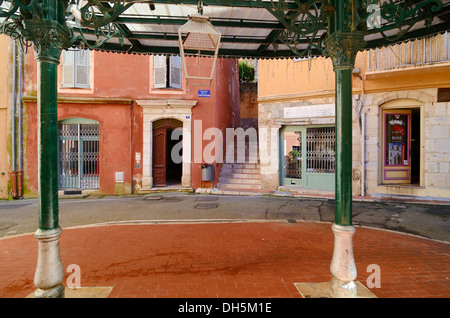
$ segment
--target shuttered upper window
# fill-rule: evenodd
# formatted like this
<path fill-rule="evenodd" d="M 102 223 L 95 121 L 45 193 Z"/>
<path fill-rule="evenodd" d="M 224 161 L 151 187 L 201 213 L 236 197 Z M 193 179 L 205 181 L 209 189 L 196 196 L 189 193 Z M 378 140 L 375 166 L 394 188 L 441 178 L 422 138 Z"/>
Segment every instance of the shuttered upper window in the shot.
<path fill-rule="evenodd" d="M 89 77 L 89 50 L 75 49 L 63 50 L 62 73 L 62 87 L 81 88 L 90 88 Z"/>
<path fill-rule="evenodd" d="M 175 88 L 182 89 L 182 72 L 181 57 L 172 55 L 171 56 L 155 55 L 153 57 L 153 65 L 154 69 L 153 76 L 153 88 Z"/>

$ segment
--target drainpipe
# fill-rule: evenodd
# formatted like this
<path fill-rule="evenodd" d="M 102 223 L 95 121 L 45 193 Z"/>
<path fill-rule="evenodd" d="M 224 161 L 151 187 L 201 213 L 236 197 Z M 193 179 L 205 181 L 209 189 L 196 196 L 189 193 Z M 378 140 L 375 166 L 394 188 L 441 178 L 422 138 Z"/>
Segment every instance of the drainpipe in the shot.
<path fill-rule="evenodd" d="M 366 115 L 364 111 L 362 111 L 361 118 L 362 125 L 361 130 L 361 197 L 365 197 L 365 119 Z"/>
<path fill-rule="evenodd" d="M 23 49 L 19 44 L 18 80 L 18 113 L 18 147 L 19 151 L 18 152 L 19 156 L 18 161 L 19 159 L 18 166 L 18 197 L 21 198 L 23 197 L 23 111 L 22 92 L 22 88 L 23 84 L 22 80 L 23 74 Z"/>
<path fill-rule="evenodd" d="M 16 96 L 16 90 L 17 68 L 17 42 L 18 41 L 14 40 L 13 45 L 13 76 L 12 91 L 13 95 L 12 102 L 11 130 L 11 134 L 12 152 L 11 156 L 12 158 L 12 172 L 13 186 L 11 194 L 13 198 L 17 198 L 17 173 L 16 168 L 17 170 L 16 161 L 16 101 L 17 97 Z"/>
<path fill-rule="evenodd" d="M 363 110 L 363 99 L 365 92 L 364 81 L 360 74 L 360 68 L 355 68 L 352 72 L 352 74 L 359 78 L 362 83 L 362 88 L 361 95 L 358 99 L 357 104 L 359 104 L 359 109 L 358 106 L 354 109 L 358 115 L 360 124 L 361 132 L 361 189 L 361 197 L 365 197 L 365 114 Z"/>

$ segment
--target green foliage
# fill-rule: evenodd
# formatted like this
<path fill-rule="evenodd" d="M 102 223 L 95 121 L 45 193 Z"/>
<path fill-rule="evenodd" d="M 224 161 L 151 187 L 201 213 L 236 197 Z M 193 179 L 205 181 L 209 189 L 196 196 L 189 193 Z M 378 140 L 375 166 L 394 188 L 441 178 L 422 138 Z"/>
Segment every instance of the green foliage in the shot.
<path fill-rule="evenodd" d="M 298 157 L 299 159 L 300 155 L 300 152 L 296 150 L 291 150 L 289 153 L 289 154 L 292 158 L 292 161 L 296 161 Z"/>
<path fill-rule="evenodd" d="M 244 62 L 239 62 L 239 78 L 240 82 L 253 82 L 255 78 L 255 69 Z"/>

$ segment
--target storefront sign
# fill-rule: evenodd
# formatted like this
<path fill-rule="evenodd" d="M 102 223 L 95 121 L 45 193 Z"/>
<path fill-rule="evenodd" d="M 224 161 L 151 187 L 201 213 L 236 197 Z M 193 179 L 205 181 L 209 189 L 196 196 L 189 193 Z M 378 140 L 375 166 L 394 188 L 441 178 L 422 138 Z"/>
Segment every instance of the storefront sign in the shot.
<path fill-rule="evenodd" d="M 335 116 L 335 104 L 321 104 L 317 105 L 300 106 L 290 107 L 284 107 L 284 118 L 298 118 L 321 117 L 328 117 Z"/>

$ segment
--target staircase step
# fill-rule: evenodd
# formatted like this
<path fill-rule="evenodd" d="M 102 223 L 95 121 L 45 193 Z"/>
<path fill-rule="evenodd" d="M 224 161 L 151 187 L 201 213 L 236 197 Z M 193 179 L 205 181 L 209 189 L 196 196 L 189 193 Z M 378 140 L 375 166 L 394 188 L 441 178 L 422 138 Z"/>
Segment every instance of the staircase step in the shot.
<path fill-rule="evenodd" d="M 223 178 L 227 178 L 244 179 L 260 179 L 260 174 L 256 174 L 238 173 L 220 173 L 219 177 Z"/>
<path fill-rule="evenodd" d="M 218 183 L 217 185 L 219 189 L 245 189 L 250 190 L 254 189 L 255 190 L 259 190 L 261 189 L 261 185 L 247 184 L 241 184 L 235 183 L 231 184 L 225 183 Z"/>
<path fill-rule="evenodd" d="M 222 167 L 221 172 L 226 173 L 237 173 L 254 174 L 259 174 L 260 172 L 260 168 L 256 169 L 238 168 L 223 168 Z"/>
<path fill-rule="evenodd" d="M 222 169 L 226 168 L 224 169 L 258 169 L 260 168 L 260 164 L 258 163 L 250 163 L 246 162 L 248 163 L 223 163 L 222 168 Z"/>
<path fill-rule="evenodd" d="M 229 184 L 237 184 L 235 183 L 244 184 L 261 184 L 261 180 L 260 179 L 238 178 L 231 178 L 219 177 L 219 178 L 218 182 L 222 184 L 228 183 Z"/>

